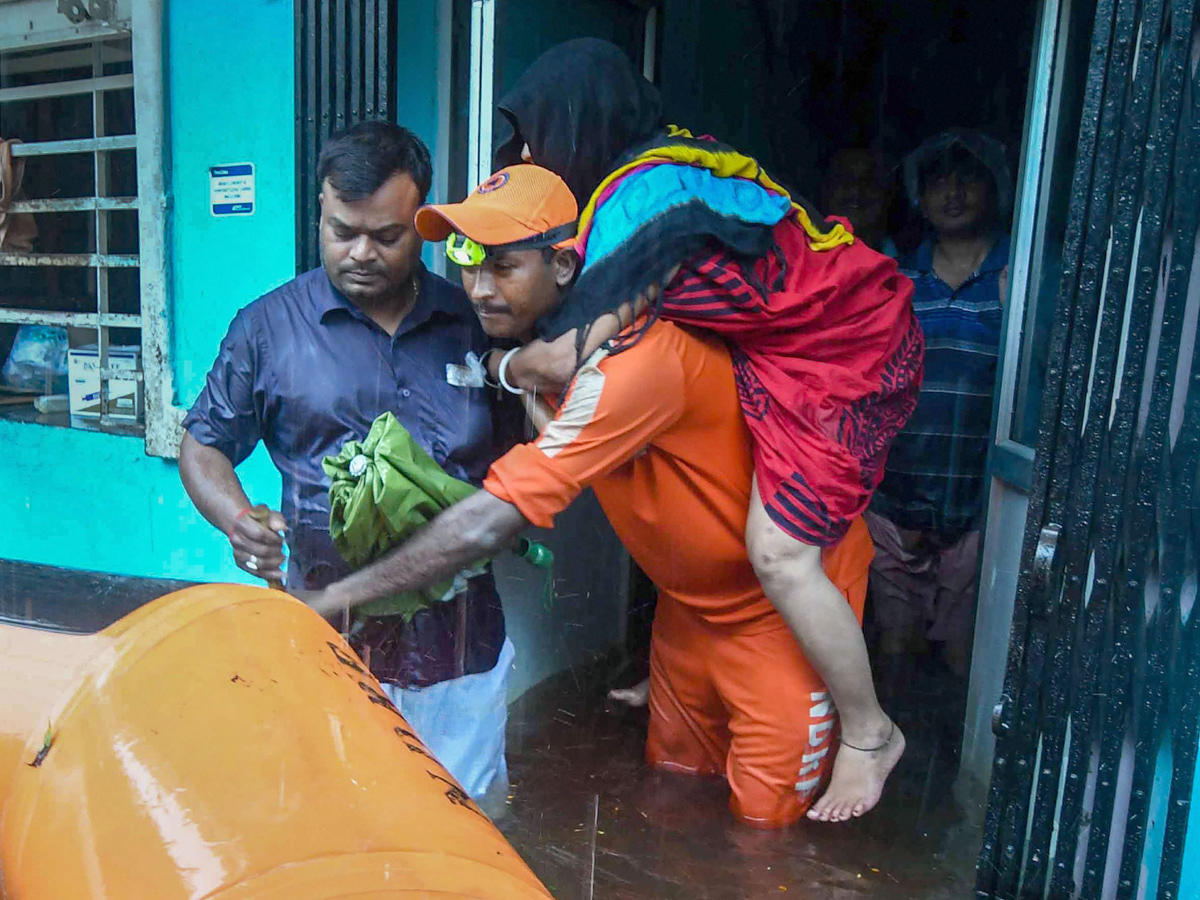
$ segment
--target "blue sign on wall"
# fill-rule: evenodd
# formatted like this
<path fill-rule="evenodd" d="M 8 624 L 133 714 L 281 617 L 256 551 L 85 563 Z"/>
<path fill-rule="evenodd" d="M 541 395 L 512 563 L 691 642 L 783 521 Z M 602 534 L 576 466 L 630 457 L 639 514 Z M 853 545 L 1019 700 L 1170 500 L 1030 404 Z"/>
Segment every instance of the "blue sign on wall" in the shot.
<path fill-rule="evenodd" d="M 211 215 L 218 216 L 247 216 L 253 214 L 255 202 L 255 184 L 254 165 L 250 162 L 209 167 Z"/>

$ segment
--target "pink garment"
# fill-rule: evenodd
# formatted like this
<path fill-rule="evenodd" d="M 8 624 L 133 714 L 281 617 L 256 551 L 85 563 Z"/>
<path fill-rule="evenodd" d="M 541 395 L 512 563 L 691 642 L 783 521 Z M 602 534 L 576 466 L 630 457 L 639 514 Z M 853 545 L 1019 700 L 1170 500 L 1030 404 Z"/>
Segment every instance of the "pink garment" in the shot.
<path fill-rule="evenodd" d="M 978 571 L 982 537 L 979 531 L 969 531 L 953 545 L 939 546 L 925 534 L 900 529 L 890 519 L 868 511 L 865 518 L 877 549 L 870 570 L 870 588 L 876 625 L 883 631 L 905 631 L 924 635 L 928 641 L 945 642 L 963 650 L 969 649 L 978 590 Z"/>

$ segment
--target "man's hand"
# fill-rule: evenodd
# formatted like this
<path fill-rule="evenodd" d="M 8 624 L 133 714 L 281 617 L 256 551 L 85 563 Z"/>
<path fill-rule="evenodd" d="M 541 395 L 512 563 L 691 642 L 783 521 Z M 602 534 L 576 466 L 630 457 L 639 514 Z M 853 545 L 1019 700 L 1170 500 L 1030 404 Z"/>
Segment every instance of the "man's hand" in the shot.
<path fill-rule="evenodd" d="M 576 368 L 576 330 L 572 329 L 553 341 L 533 340 L 511 358 L 506 373 L 507 380 L 512 385 L 532 392 L 556 394 L 562 392 L 574 376 Z"/>
<path fill-rule="evenodd" d="M 660 298 L 663 289 L 661 284 L 654 283 L 632 301 L 621 305 L 616 312 L 602 315 L 591 326 L 581 352 L 576 346 L 577 329 L 573 329 L 552 341 L 535 340 L 526 345 L 510 359 L 506 372 L 506 378 L 513 386 L 540 393 L 561 393 L 574 377 L 579 361 L 588 359 L 600 346 L 617 335 Z M 668 284 L 678 275 L 680 266 L 676 265 L 668 273 L 663 283 Z M 499 372 L 493 371 L 490 376 L 495 379 Z"/>
<path fill-rule="evenodd" d="M 227 533 L 236 563 L 245 571 L 267 581 L 284 581 L 283 536 L 287 529 L 286 522 L 281 514 L 264 506 L 247 508 L 237 515 Z"/>
<path fill-rule="evenodd" d="M 329 589 L 315 590 L 302 589 L 289 586 L 288 590 L 290 594 L 303 602 L 327 620 L 332 622 L 336 617 L 345 608 L 343 603 L 336 599 L 333 592 Z"/>
<path fill-rule="evenodd" d="M 421 590 L 449 578 L 466 566 L 491 557 L 509 546 L 528 523 L 517 507 L 492 495 L 486 490 L 481 490 L 445 510 L 401 544 L 374 561 L 321 591 L 291 590 L 292 594 L 326 617 L 335 612 L 403 592 Z"/>
<path fill-rule="evenodd" d="M 283 534 L 288 528 L 281 514 L 263 505 L 251 506 L 230 460 L 220 449 L 201 444 L 189 433 L 185 432 L 180 446 L 179 469 L 182 482 L 189 496 L 205 519 L 228 537 L 237 565 L 245 571 L 269 582 L 284 582 Z"/>

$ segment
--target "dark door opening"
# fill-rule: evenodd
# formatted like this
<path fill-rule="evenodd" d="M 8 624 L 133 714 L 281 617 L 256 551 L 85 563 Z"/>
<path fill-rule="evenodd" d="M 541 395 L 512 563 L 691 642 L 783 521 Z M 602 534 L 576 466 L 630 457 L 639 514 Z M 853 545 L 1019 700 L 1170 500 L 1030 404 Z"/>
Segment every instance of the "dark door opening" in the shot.
<path fill-rule="evenodd" d="M 814 852 L 809 858 L 780 842 L 754 847 L 726 827 L 719 786 L 689 798 L 689 786 L 668 788 L 640 767 L 639 716 L 603 708 L 613 668 L 573 672 L 534 691 L 518 707 L 513 821 L 505 828 L 557 896 L 695 896 L 701 883 L 711 896 L 753 896 L 810 880 L 812 865 L 830 865 L 830 884 L 879 896 L 966 896 L 973 885 L 982 809 L 960 810 L 950 795 L 963 724 L 964 681 L 947 675 L 933 656 L 913 660 L 912 675 L 887 680 L 913 741 L 880 809 L 843 835 L 805 827 Z M 774 177 L 808 197 L 820 198 L 827 163 L 839 149 L 862 148 L 889 159 L 893 198 L 886 229 L 901 251 L 921 241 L 920 221 L 902 200 L 897 163 L 923 140 L 951 126 L 982 129 L 1007 145 L 1007 165 L 1016 172 L 1020 156 L 1038 3 L 936 2 L 883 7 L 863 1 L 795 3 L 666 0 L 659 9 L 656 69 L 668 120 L 699 134 L 709 133 L 758 157 Z M 630 654 L 645 652 L 645 605 L 654 587 L 637 578 L 631 595 Z M 531 59 L 550 45 L 531 46 L 528 32 L 510 49 L 497 27 L 497 91 L 516 59 Z M 507 22 L 536 16 L 547 0 L 507 0 Z M 548 778 L 560 744 L 575 748 L 570 772 Z M 567 37 L 588 34 L 613 40 L 611 20 L 595 31 L 582 19 Z M 580 885 L 578 866 L 595 852 L 594 881 Z M 852 872 L 854 853 L 865 862 Z"/>

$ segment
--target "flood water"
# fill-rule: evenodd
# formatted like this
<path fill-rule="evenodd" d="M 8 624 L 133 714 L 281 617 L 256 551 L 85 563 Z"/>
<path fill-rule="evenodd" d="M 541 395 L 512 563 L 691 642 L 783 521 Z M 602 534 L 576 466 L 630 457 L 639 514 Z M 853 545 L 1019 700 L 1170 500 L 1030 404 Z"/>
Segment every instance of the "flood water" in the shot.
<path fill-rule="evenodd" d="M 908 752 L 892 778 L 880 807 L 858 822 L 833 825 L 802 822 L 779 832 L 761 831 L 735 823 L 727 810 L 728 790 L 722 781 L 649 771 L 642 761 L 647 712 L 616 707 L 605 701 L 606 667 L 603 662 L 557 676 L 531 690 L 510 709 L 509 762 L 513 785 L 509 816 L 499 822 L 502 830 L 558 900 L 661 898 L 668 900 L 735 900 L 781 896 L 830 900 L 845 898 L 967 898 L 973 895 L 975 858 L 981 841 L 976 823 L 957 808 L 951 793 L 954 769 L 955 716 L 962 718 L 950 684 L 937 671 L 914 671 L 904 708 L 889 704 L 908 739 Z"/>

